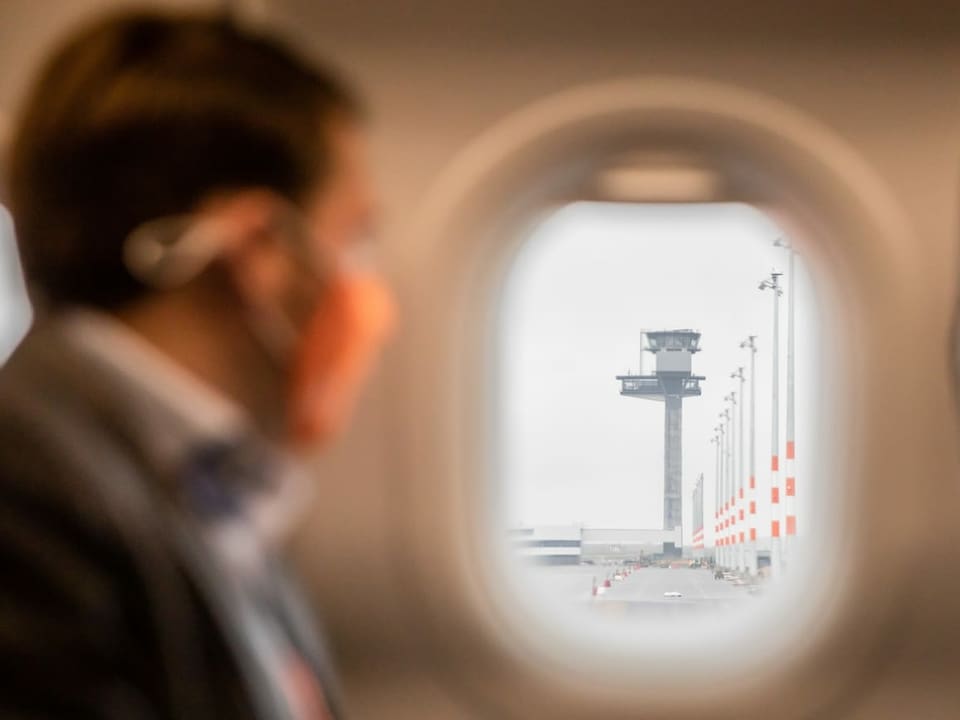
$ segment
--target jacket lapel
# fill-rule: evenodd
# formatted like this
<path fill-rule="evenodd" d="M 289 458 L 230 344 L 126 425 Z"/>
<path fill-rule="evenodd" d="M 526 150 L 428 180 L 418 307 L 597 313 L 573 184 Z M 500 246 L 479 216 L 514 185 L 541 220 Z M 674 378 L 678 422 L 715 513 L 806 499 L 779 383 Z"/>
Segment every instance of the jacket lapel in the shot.
<path fill-rule="evenodd" d="M 196 619 L 184 589 L 178 593 L 178 566 L 184 570 L 206 603 L 217 626 L 232 651 L 257 715 L 266 718 L 283 718 L 287 713 L 263 670 L 244 627 L 243 615 L 228 578 L 217 564 L 184 509 L 184 499 L 170 462 L 152 438 L 165 431 L 148 399 L 105 372 L 104 368 L 72 347 L 55 322 L 47 322 L 30 332 L 4 369 L 8 387 L 22 388 L 22 401 L 52 414 L 46 423 L 56 422 L 58 432 L 81 451 L 95 456 L 99 472 L 95 482 L 118 512 L 111 513 L 129 529 L 130 551 L 142 559 L 148 583 L 158 588 L 163 596 L 178 595 L 176 603 L 164 598 L 160 604 L 168 610 L 159 622 L 162 633 L 182 637 L 181 627 L 196 627 Z M 166 663 L 185 672 L 201 654 L 195 640 L 186 637 Z M 161 546 L 174 556 L 173 564 L 161 561 Z M 183 717 L 210 717 L 202 711 L 185 713 Z M 180 684 L 189 687 L 197 678 L 186 675 Z M 179 696 L 189 696 L 189 690 L 179 690 Z M 187 697 L 186 705 L 195 704 Z"/>

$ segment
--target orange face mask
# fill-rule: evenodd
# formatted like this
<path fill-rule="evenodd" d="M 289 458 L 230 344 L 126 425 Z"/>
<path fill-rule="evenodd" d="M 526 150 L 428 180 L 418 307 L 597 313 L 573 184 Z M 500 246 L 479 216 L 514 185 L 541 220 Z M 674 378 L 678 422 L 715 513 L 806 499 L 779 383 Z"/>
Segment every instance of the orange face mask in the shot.
<path fill-rule="evenodd" d="M 371 270 L 339 270 L 331 277 L 314 313 L 307 323 L 291 362 L 291 368 L 288 418 L 290 434 L 298 447 L 314 447 L 330 441 L 349 421 L 361 389 L 384 344 L 392 333 L 396 320 L 396 309 L 392 294 L 380 276 Z"/>

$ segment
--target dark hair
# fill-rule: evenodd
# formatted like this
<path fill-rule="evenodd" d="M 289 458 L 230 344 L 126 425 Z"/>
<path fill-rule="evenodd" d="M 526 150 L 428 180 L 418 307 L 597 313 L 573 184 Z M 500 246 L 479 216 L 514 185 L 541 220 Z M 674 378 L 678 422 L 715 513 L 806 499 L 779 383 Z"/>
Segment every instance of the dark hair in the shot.
<path fill-rule="evenodd" d="M 116 15 L 76 34 L 48 60 L 31 90 L 14 136 L 8 184 L 21 257 L 28 278 L 51 304 L 78 303 L 114 309 L 139 297 L 145 290 L 123 266 L 122 247 L 127 236 L 146 220 L 189 212 L 213 192 L 262 186 L 298 203 L 323 180 L 330 161 L 324 127 L 337 114 L 355 120 L 361 111 L 351 92 L 332 75 L 311 67 L 276 40 L 238 28 L 225 19 L 139 12 Z"/>

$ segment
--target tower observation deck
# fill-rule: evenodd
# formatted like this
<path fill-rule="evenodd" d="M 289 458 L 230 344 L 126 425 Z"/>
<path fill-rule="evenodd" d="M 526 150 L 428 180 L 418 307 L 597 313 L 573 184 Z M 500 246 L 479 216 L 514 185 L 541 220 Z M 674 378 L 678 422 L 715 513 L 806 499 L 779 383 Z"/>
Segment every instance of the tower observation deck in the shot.
<path fill-rule="evenodd" d="M 648 332 L 644 333 L 646 340 L 645 350 L 654 354 L 656 358 L 656 371 L 651 375 L 623 375 L 615 378 L 621 382 L 620 392 L 622 396 L 661 401 L 665 403 L 664 441 L 664 496 L 663 529 L 672 530 L 682 525 L 682 403 L 684 398 L 701 395 L 700 382 L 707 378 L 692 374 L 692 355 L 699 351 L 700 333 L 687 329 Z"/>

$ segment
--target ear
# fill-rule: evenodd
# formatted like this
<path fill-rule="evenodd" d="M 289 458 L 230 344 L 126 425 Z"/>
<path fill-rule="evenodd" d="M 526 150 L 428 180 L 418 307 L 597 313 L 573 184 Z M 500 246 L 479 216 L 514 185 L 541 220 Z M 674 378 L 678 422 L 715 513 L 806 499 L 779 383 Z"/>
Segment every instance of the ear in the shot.
<path fill-rule="evenodd" d="M 225 239 L 220 258 L 243 300 L 255 307 L 274 301 L 286 286 L 291 269 L 288 255 L 272 233 L 273 221 L 280 202 L 271 192 L 260 190 L 247 190 L 211 198 L 199 211 L 204 218 L 214 221 L 223 231 Z"/>

